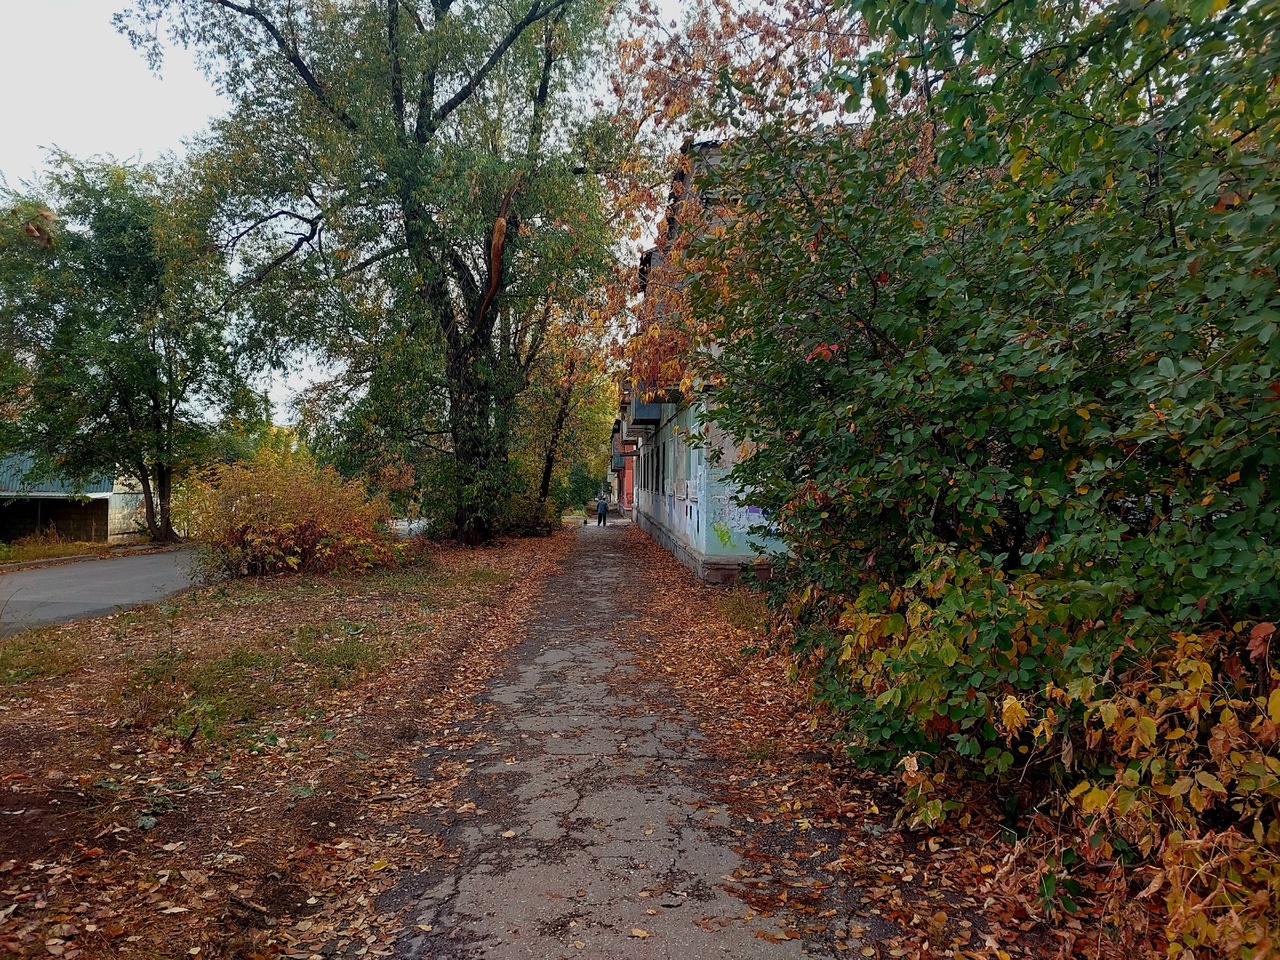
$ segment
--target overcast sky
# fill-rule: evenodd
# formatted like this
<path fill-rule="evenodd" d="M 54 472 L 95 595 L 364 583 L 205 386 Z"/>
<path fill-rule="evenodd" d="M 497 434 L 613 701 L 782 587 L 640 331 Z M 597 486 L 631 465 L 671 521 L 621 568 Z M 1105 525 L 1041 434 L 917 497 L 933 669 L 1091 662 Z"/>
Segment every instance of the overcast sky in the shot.
<path fill-rule="evenodd" d="M 211 117 L 224 113 L 226 106 L 183 50 L 169 50 L 159 76 L 151 72 L 144 59 L 111 25 L 111 18 L 128 0 L 0 0 L 0 35 L 5 41 L 0 57 L 0 174 L 12 188 L 33 177 L 46 165 L 44 148 L 56 145 L 80 157 L 110 154 L 117 158 L 150 161 L 168 151 L 181 152 L 183 139 L 203 130 Z M 263 379 L 281 421 L 289 401 L 317 375 L 304 364 L 288 375 Z"/>
<path fill-rule="evenodd" d="M 110 154 L 120 159 L 152 160 L 167 150 L 180 151 L 183 139 L 203 129 L 211 116 L 223 113 L 226 107 L 183 50 L 170 51 L 159 76 L 151 72 L 144 59 L 111 25 L 111 18 L 128 0 L 0 0 L 0 36 L 5 40 L 0 59 L 0 173 L 13 188 L 45 166 L 44 148 L 56 145 L 78 156 Z"/>

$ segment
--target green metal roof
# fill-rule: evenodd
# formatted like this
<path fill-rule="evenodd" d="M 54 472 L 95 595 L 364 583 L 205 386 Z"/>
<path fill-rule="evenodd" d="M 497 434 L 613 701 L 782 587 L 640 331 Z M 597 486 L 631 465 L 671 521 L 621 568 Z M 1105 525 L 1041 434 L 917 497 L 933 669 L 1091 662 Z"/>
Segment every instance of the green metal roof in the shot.
<path fill-rule="evenodd" d="M 0 455 L 0 498 L 55 498 L 86 497 L 97 498 L 109 495 L 114 487 L 114 480 L 108 476 L 94 478 L 81 485 L 61 478 L 43 478 L 31 481 L 24 479 L 32 466 L 32 458 L 21 454 Z"/>

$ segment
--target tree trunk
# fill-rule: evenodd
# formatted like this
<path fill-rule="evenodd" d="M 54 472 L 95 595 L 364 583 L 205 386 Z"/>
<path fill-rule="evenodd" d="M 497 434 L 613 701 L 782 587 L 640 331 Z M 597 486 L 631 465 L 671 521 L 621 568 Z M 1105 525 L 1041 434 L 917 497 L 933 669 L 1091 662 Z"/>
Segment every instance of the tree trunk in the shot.
<path fill-rule="evenodd" d="M 155 469 L 157 489 L 159 540 L 166 543 L 176 541 L 177 538 L 172 527 L 171 508 L 173 471 L 171 467 L 158 465 Z"/>
<path fill-rule="evenodd" d="M 539 519 L 543 514 L 548 497 L 558 448 L 568 416 L 573 394 L 575 365 L 571 359 L 567 366 L 566 382 L 561 394 L 559 404 L 545 455 L 537 503 L 537 515 Z"/>
<path fill-rule="evenodd" d="M 448 377 L 451 406 L 450 426 L 454 449 L 456 494 L 454 532 L 456 541 L 469 546 L 492 540 L 497 528 L 497 510 L 504 493 L 494 456 L 493 400 L 491 386 L 470 351 L 461 351 L 460 355 L 450 350 L 448 360 Z"/>
<path fill-rule="evenodd" d="M 138 469 L 136 476 L 142 489 L 143 497 L 144 515 L 149 535 L 153 541 L 159 541 L 160 535 L 154 492 L 150 480 L 149 472 L 144 466 Z"/>

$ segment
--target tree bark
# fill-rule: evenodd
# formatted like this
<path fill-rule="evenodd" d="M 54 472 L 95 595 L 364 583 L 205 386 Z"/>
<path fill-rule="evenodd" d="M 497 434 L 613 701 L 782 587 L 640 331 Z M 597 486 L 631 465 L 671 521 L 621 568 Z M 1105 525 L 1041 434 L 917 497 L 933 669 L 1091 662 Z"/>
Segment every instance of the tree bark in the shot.
<path fill-rule="evenodd" d="M 159 529 L 157 519 L 157 514 L 154 495 L 148 471 L 145 466 L 139 468 L 136 475 L 142 489 L 143 496 L 144 516 L 149 534 L 153 541 L 159 541 Z"/>
<path fill-rule="evenodd" d="M 158 512 L 159 540 L 164 543 L 175 542 L 177 538 L 172 526 L 171 508 L 173 468 L 165 465 L 158 465 L 155 469 L 158 492 Z"/>
<path fill-rule="evenodd" d="M 545 454 L 537 504 L 537 517 L 541 517 L 545 509 L 545 505 L 548 498 L 558 449 L 571 404 L 574 387 L 575 362 L 571 359 L 567 363 L 566 381 L 560 395 L 558 408 Z"/>

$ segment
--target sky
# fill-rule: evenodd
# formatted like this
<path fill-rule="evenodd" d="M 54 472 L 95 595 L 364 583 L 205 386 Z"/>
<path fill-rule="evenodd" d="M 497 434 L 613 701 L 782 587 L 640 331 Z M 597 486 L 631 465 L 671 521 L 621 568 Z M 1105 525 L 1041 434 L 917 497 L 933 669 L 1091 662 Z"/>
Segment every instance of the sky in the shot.
<path fill-rule="evenodd" d="M 0 0 L 0 36 L 5 40 L 0 59 L 0 161 L 0 175 L 13 189 L 34 178 L 45 168 L 47 147 L 57 146 L 79 157 L 111 155 L 120 160 L 151 161 L 169 151 L 181 154 L 184 140 L 204 130 L 210 118 L 223 114 L 228 106 L 194 65 L 194 60 L 184 49 L 169 49 L 158 75 L 150 70 L 145 59 L 111 24 L 111 15 L 124 7 L 128 0 Z M 273 403 L 277 419 L 287 418 L 289 404 L 317 375 L 313 367 L 300 363 L 299 368 L 285 375 L 263 376 L 262 383 Z"/>
<path fill-rule="evenodd" d="M 210 117 L 224 113 L 226 106 L 184 50 L 170 50 L 158 76 L 150 70 L 144 58 L 111 24 L 111 18 L 128 0 L 0 0 L 0 36 L 5 37 L 0 69 L 0 174 L 15 188 L 44 168 L 46 147 L 57 146 L 79 157 L 109 154 L 119 159 L 153 160 L 166 151 L 181 152 L 183 139 L 204 129 Z"/>

